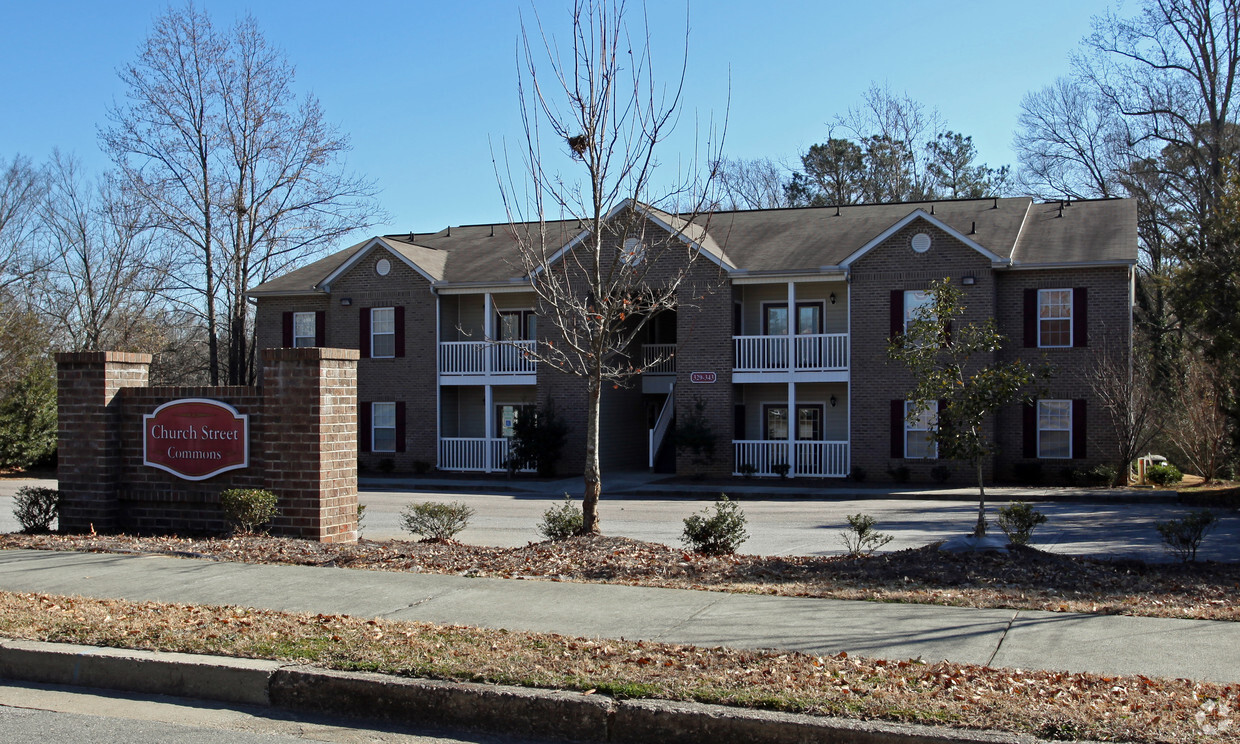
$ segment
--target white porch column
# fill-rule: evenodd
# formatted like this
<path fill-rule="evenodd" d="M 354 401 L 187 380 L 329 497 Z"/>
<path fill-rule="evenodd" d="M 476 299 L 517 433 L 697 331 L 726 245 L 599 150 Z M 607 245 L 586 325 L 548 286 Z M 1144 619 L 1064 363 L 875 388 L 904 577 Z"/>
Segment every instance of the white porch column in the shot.
<path fill-rule="evenodd" d="M 493 387 L 488 383 L 484 387 L 485 424 L 484 441 L 484 469 L 489 473 L 496 469 L 496 465 L 493 461 L 493 449 L 490 445 L 490 441 L 494 436 L 494 420 Z"/>
<path fill-rule="evenodd" d="M 484 341 L 489 343 L 494 341 L 495 337 L 493 297 L 491 293 L 487 291 L 484 295 Z M 493 345 L 489 345 L 483 348 L 484 362 L 484 372 L 489 375 L 492 371 L 492 366 Z"/>
<path fill-rule="evenodd" d="M 797 421 L 796 410 L 796 383 L 791 381 L 788 384 L 788 453 L 789 477 L 795 477 L 796 473 L 796 456 L 795 449 Z"/>
<path fill-rule="evenodd" d="M 796 360 L 796 341 L 798 314 L 796 308 L 796 299 L 795 282 L 788 281 L 788 309 L 787 368 L 794 371 L 797 367 Z M 790 409 L 790 417 L 793 410 Z"/>

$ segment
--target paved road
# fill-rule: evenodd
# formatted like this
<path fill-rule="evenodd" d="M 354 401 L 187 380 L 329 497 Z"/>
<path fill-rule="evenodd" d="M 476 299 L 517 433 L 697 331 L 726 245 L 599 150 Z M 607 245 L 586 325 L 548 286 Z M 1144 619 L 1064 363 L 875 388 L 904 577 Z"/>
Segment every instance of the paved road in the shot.
<path fill-rule="evenodd" d="M 751 538 L 741 547 L 742 552 L 766 555 L 831 555 L 843 552 L 841 534 L 849 514 L 866 513 L 876 518 L 878 529 L 896 537 L 885 550 L 915 547 L 972 531 L 978 502 L 962 489 L 936 494 L 933 500 L 913 498 L 913 493 L 875 489 L 863 497 L 852 498 L 829 493 L 776 498 L 747 496 L 743 490 L 762 487 L 738 482 L 730 491 L 741 500 Z M 562 491 L 581 486 L 574 478 L 526 490 L 490 494 L 448 487 L 432 491 L 414 491 L 373 481 L 363 487 L 359 501 L 367 507 L 362 536 L 374 540 L 411 538 L 400 526 L 400 510 L 416 500 L 461 501 L 475 508 L 475 518 L 458 539 L 474 545 L 519 546 L 541 539 L 536 528 L 543 512 L 559 503 Z M 1049 501 L 1035 505 L 1050 518 L 1035 534 L 1035 546 L 1056 552 L 1137 557 L 1150 561 L 1168 560 L 1154 523 L 1184 515 L 1190 509 L 1174 503 L 1127 503 L 1111 501 Z M 710 505 L 717 494 L 710 488 L 673 497 L 615 495 L 601 502 L 603 532 L 679 546 L 684 518 Z M 1203 560 L 1240 560 L 1240 513 L 1231 510 L 1205 541 L 1199 557 Z M 21 485 L 55 486 L 55 480 L 0 479 L 0 533 L 19 529 L 12 515 L 11 497 Z M 997 488 L 990 513 L 993 530 L 998 507 L 1020 492 Z M 639 480 L 621 484 L 638 491 L 650 492 Z M 473 481 L 460 484 L 467 489 L 486 488 L 485 482 Z"/>
<path fill-rule="evenodd" d="M 79 688 L 5 682 L 0 683 L 0 728 L 5 743 L 112 744 L 123 741 L 129 744 L 212 744 L 223 741 L 239 744 L 276 744 L 311 741 L 344 744 L 536 744 L 529 740 L 478 734 L 449 733 L 376 722 L 365 722 L 335 717 L 299 714 L 270 708 L 231 705 L 163 696 L 146 696 Z"/>

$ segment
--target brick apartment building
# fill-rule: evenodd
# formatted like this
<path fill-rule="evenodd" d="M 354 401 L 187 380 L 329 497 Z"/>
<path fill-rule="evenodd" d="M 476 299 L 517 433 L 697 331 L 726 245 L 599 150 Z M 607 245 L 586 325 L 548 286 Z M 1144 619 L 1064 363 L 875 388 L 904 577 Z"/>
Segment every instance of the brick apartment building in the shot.
<path fill-rule="evenodd" d="M 1025 197 L 834 207 L 718 212 L 676 231 L 677 218 L 642 206 L 646 242 L 675 232 L 700 251 L 681 287 L 680 308 L 654 319 L 629 357 L 645 371 L 631 386 L 605 389 L 602 401 L 602 464 L 605 469 L 658 469 L 723 475 L 787 473 L 791 477 L 844 477 L 861 468 L 876 481 L 901 465 L 922 481 L 939 462 L 922 424 L 906 422 L 904 397 L 912 385 L 906 370 L 887 360 L 887 341 L 918 305 L 931 281 L 949 277 L 965 290 L 966 322 L 994 318 L 1008 341 L 998 356 L 1050 364 L 1055 371 L 1034 405 L 1016 404 L 997 414 L 990 426 L 1000 448 L 988 475 L 1004 477 L 1017 462 L 1040 462 L 1049 474 L 1113 460 L 1114 433 L 1092 394 L 1087 376 L 1101 353 L 1127 360 L 1131 352 L 1133 284 L 1137 256 L 1136 205 L 1132 199 L 1037 203 Z M 571 431 L 560 470 L 579 473 L 584 437 L 584 383 L 531 361 L 523 351 L 553 335 L 519 262 L 510 224 L 455 227 L 436 233 L 377 236 L 256 287 L 258 347 L 328 346 L 360 349 L 358 386 L 362 463 L 372 467 L 389 458 L 398 471 L 425 465 L 445 471 L 502 472 L 514 418 L 528 407 L 552 401 Z M 665 434 L 673 419 L 684 420 L 700 403 L 717 441 L 714 458 L 704 463 L 669 451 Z M 578 231 L 567 223 L 549 224 L 568 246 Z M 968 481 L 968 472 L 957 462 L 956 479 Z M 642 252 L 632 239 L 624 250 Z"/>

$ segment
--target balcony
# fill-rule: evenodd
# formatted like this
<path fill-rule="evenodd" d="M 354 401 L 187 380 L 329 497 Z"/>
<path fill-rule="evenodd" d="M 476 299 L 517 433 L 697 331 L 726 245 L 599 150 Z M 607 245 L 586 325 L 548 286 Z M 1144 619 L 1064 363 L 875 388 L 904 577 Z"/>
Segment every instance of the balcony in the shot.
<path fill-rule="evenodd" d="M 464 342 L 440 342 L 439 347 L 439 372 L 442 377 L 529 377 L 524 381 L 533 384 L 537 369 L 534 354 L 536 341 L 509 341 L 501 342 L 468 341 Z"/>
<path fill-rule="evenodd" d="M 849 334 L 815 334 L 748 336 L 734 336 L 734 372 L 786 372 L 847 371 L 849 360 Z"/>
<path fill-rule="evenodd" d="M 673 344 L 642 344 L 642 369 L 644 374 L 676 374 L 675 354 L 677 345 Z"/>
<path fill-rule="evenodd" d="M 501 472 L 507 469 L 509 439 L 502 438 L 439 438 L 438 469 L 446 471 L 473 472 Z M 535 468 L 529 467 L 518 468 L 518 472 L 533 472 Z"/>
<path fill-rule="evenodd" d="M 799 440 L 792 443 L 786 440 L 734 440 L 734 475 L 745 475 L 741 468 L 748 465 L 755 469 L 749 474 L 759 476 L 846 477 L 849 473 L 849 441 L 809 441 Z M 794 457 L 788 457 L 791 443 Z"/>

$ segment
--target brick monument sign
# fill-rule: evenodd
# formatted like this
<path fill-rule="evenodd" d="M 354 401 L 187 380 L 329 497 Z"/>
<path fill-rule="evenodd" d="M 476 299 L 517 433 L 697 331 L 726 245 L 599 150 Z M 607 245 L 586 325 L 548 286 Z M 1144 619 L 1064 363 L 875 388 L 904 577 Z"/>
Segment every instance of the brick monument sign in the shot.
<path fill-rule="evenodd" d="M 273 525 L 273 533 L 328 542 L 351 542 L 357 539 L 357 350 L 325 348 L 264 349 L 261 387 L 147 387 L 151 355 L 110 352 L 61 353 L 56 358 L 58 369 L 60 529 L 67 531 L 218 532 L 227 529 L 218 495 L 229 488 L 262 488 L 277 494 L 279 514 Z"/>

